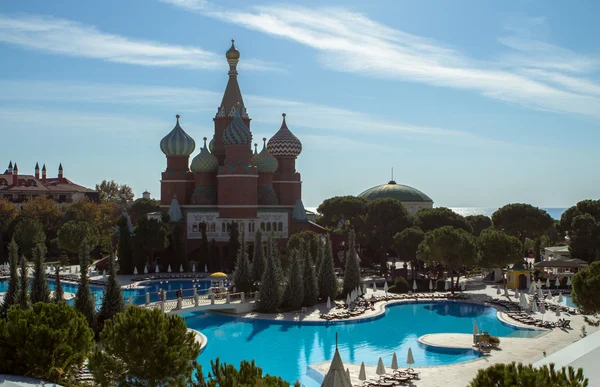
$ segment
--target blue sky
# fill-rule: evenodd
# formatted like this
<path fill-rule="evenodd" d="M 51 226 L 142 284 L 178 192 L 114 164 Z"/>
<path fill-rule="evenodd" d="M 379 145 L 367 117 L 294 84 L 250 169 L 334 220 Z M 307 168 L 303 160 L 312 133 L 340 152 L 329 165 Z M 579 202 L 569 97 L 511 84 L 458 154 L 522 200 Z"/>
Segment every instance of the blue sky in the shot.
<path fill-rule="evenodd" d="M 46 163 L 52 176 L 62 161 L 66 176 L 87 187 L 108 178 L 131 185 L 138 196 L 145 188 L 158 197 L 160 175 L 166 164 L 158 142 L 174 125 L 174 114 L 181 114 L 181 125 L 200 145 L 202 137 L 212 135 L 212 121 L 226 84 L 228 68 L 224 56 L 233 37 L 240 52 L 239 81 L 252 124 L 255 141 L 278 131 L 282 112 L 287 113 L 288 125 L 304 144 L 296 167 L 302 175 L 304 204 L 310 207 L 333 195 L 355 194 L 389 180 L 392 166 L 396 182 L 420 188 L 440 206 L 496 206 L 511 202 L 527 202 L 540 206 L 569 206 L 582 199 L 598 198 L 600 190 L 598 144 L 600 140 L 600 51 L 598 47 L 600 3 L 593 1 L 568 2 L 550 1 L 349 1 L 263 2 L 245 1 L 153 0 L 85 2 L 64 0 L 59 2 L 9 1 L 0 2 L 0 131 L 4 140 L 1 162 L 18 161 L 21 173 L 32 173 L 35 162 Z"/>

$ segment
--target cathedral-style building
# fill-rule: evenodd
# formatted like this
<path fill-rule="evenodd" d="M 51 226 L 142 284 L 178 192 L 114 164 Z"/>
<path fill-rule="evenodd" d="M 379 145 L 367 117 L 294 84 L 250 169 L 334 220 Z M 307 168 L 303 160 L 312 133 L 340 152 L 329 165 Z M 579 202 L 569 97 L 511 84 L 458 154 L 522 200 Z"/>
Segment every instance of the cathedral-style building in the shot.
<path fill-rule="evenodd" d="M 193 259 L 193 252 L 201 246 L 201 224 L 206 224 L 208 241 L 215 240 L 222 250 L 229 240 L 228 226 L 233 222 L 237 223 L 240 231 L 245 233 L 247 241 L 252 241 L 256 230 L 261 227 L 265 241 L 270 235 L 284 241 L 293 233 L 305 230 L 311 230 L 322 233 L 324 229 L 308 220 L 301 198 L 302 183 L 300 174 L 295 167 L 297 157 L 301 154 L 302 144 L 287 126 L 284 113 L 281 128 L 268 140 L 263 138 L 262 150 L 258 152 L 258 144 L 252 144 L 251 121 L 239 88 L 237 67 L 240 55 L 232 40 L 231 48 L 226 52 L 229 79 L 220 105 L 214 118 L 214 133 L 208 145 L 206 136 L 199 153 L 189 162 L 196 145 L 194 139 L 184 131 L 180 124 L 179 114 L 174 129 L 161 140 L 160 147 L 167 160 L 167 169 L 162 173 L 161 186 L 161 206 L 169 209 L 171 220 L 185 224 L 186 252 L 188 259 Z"/>

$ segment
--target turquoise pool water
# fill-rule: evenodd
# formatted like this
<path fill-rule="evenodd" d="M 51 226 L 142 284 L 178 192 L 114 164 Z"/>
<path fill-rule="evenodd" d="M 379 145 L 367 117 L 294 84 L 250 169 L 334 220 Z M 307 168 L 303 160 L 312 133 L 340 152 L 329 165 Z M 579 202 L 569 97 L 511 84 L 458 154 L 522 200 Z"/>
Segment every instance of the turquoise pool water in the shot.
<path fill-rule="evenodd" d="M 538 335 L 540 331 L 516 329 L 497 320 L 495 308 L 467 303 L 443 302 L 422 303 L 399 304 L 388 307 L 384 317 L 357 323 L 322 324 L 243 319 L 209 313 L 198 312 L 185 316 L 187 326 L 203 333 L 208 339 L 208 344 L 198 358 L 206 373 L 210 368 L 210 360 L 218 357 L 223 361 L 237 366 L 242 359 L 255 359 L 257 364 L 267 373 L 280 376 L 291 382 L 297 379 L 307 387 L 315 387 L 320 385 L 308 369 L 309 365 L 331 360 L 335 346 L 335 335 L 339 333 L 339 348 L 343 361 L 360 364 L 376 365 L 378 358 L 382 357 L 387 367 L 391 364 L 392 354 L 396 352 L 400 363 L 404 363 L 408 349 L 412 348 L 416 366 L 428 366 L 449 364 L 472 360 L 478 355 L 470 350 L 435 350 L 422 348 L 417 340 L 420 336 L 430 333 L 472 333 L 474 320 L 476 320 L 480 329 L 496 336 L 531 337 Z"/>
<path fill-rule="evenodd" d="M 131 295 L 134 304 L 141 304 L 145 303 L 145 296 L 146 292 L 150 292 L 150 302 L 158 301 L 158 295 L 159 289 L 170 290 L 175 290 L 182 289 L 183 297 L 193 296 L 193 287 L 197 287 L 201 293 L 210 287 L 210 280 L 201 280 L 194 282 L 188 279 L 170 279 L 172 280 L 152 281 L 141 282 L 137 284 L 143 288 L 123 288 L 123 293 L 126 300 Z M 104 288 L 103 286 L 91 285 L 90 287 L 95 300 L 96 306 L 100 307 Z M 75 294 L 78 288 L 77 284 L 69 282 L 61 281 L 63 291 Z M 8 291 L 8 281 L 4 280 L 0 282 L 0 293 Z M 54 292 L 55 286 L 54 280 L 49 279 L 48 281 L 50 289 Z M 176 292 L 167 293 L 167 299 L 176 299 Z M 68 302 L 72 303 L 72 299 Z"/>
<path fill-rule="evenodd" d="M 562 304 L 569 307 L 576 308 L 578 307 L 576 306 L 572 300 L 571 296 L 563 296 L 563 300 Z"/>

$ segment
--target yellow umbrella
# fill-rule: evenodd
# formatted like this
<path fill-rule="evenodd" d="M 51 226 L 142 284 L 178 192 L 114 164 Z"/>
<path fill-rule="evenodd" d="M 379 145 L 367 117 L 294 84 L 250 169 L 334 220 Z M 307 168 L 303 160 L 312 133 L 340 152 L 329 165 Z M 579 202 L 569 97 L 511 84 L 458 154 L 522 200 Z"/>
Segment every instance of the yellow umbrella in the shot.
<path fill-rule="evenodd" d="M 227 278 L 227 275 L 225 273 L 221 272 L 216 272 L 211 274 L 211 277 L 216 278 Z"/>

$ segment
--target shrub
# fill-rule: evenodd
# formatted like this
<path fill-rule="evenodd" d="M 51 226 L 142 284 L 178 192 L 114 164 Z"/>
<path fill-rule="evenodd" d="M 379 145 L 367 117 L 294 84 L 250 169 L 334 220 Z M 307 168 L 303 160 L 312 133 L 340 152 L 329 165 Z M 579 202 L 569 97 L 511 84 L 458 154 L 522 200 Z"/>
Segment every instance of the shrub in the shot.
<path fill-rule="evenodd" d="M 587 268 L 578 271 L 572 279 L 573 292 L 573 302 L 581 308 L 587 313 L 595 313 L 600 311 L 600 262 L 596 261 L 591 263 Z"/>
<path fill-rule="evenodd" d="M 576 370 L 569 366 L 568 370 L 563 367 L 560 371 L 556 371 L 553 364 L 539 368 L 534 368 L 530 365 L 516 364 L 514 362 L 510 364 L 496 364 L 485 369 L 480 369 L 475 377 L 469 384 L 470 387 L 509 386 L 550 387 L 562 387 L 566 386 L 577 387 L 583 387 L 588 385 L 588 379 L 584 378 L 582 368 Z"/>
<path fill-rule="evenodd" d="M 398 293 L 396 294 L 403 293 L 407 293 L 410 289 L 409 285 L 407 281 L 404 277 L 397 277 L 393 286 L 391 286 L 388 290 L 388 292 L 393 293 Z"/>

